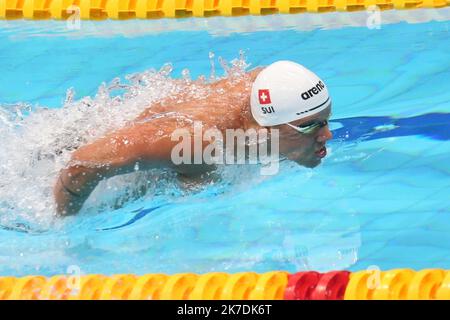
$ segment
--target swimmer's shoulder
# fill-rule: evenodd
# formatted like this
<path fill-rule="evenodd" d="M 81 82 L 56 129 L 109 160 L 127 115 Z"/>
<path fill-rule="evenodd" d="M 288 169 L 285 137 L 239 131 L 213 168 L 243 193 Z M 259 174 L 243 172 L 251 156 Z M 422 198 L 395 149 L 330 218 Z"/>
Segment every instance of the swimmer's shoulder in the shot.
<path fill-rule="evenodd" d="M 261 66 L 262 67 L 258 67 L 250 71 L 249 71 L 248 75 L 249 74 L 251 82 L 254 82 L 259 73 L 265 68 Z"/>

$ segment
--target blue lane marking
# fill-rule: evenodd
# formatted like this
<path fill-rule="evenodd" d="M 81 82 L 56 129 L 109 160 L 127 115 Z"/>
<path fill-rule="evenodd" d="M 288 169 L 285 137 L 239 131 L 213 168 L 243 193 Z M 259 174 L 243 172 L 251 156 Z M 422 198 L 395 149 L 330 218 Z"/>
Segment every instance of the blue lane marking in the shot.
<path fill-rule="evenodd" d="M 379 117 L 358 117 L 342 119 L 334 119 L 330 122 L 342 123 L 343 127 L 333 130 L 333 134 L 338 138 L 342 138 L 346 141 L 351 141 L 363 138 L 363 140 L 372 140 L 390 137 L 420 135 L 436 140 L 450 140 L 450 113 L 431 113 L 405 118 Z M 385 131 L 377 131 L 376 127 L 391 125 L 394 127 Z"/>
<path fill-rule="evenodd" d="M 147 215 L 162 207 L 166 206 L 168 204 L 165 204 L 146 209 L 138 209 L 131 212 L 137 212 L 137 214 L 131 219 L 127 222 L 121 225 L 107 228 L 99 229 L 95 230 L 98 231 L 104 231 L 117 229 L 130 225 L 143 218 Z"/>

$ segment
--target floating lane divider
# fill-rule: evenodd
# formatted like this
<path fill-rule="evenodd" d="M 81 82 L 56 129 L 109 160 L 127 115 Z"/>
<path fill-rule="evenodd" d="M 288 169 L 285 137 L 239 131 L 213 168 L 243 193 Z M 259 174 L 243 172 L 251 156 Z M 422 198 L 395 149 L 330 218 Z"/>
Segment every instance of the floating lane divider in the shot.
<path fill-rule="evenodd" d="M 0 277 L 0 300 L 146 300 L 150 299 L 155 300 L 263 300 L 382 300 L 431 299 L 450 300 L 450 271 L 439 269 L 427 269 L 419 271 L 408 269 L 397 269 L 388 271 L 373 270 L 356 272 L 336 271 L 326 273 L 310 272 L 300 272 L 292 274 L 282 271 L 277 271 L 260 274 L 249 272 L 230 274 L 218 272 L 204 274 L 184 273 L 172 275 L 158 274 L 149 274 L 141 276 L 126 274 L 113 275 L 55 276 L 48 278 L 42 276 L 10 277 Z"/>
<path fill-rule="evenodd" d="M 279 14 L 291 14 L 307 12 L 317 13 L 339 11 L 356 11 L 365 10 L 371 6 L 376 5 L 382 10 L 397 9 L 430 8 L 442 8 L 450 5 L 450 0 L 0 0 L 0 19 L 15 19 L 19 18 L 32 19 L 66 19 L 70 17 L 78 17 L 82 19 L 127 19 L 134 18 L 147 19 L 195 17 L 256 15 Z"/>

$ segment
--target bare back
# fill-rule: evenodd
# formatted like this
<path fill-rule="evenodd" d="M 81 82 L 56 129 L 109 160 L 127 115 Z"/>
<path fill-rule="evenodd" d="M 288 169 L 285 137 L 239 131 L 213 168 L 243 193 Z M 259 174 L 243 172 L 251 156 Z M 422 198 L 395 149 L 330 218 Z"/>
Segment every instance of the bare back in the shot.
<path fill-rule="evenodd" d="M 133 121 L 124 127 L 112 132 L 92 143 L 81 147 L 72 154 L 72 158 L 66 169 L 62 170 L 54 188 L 54 193 L 59 214 L 72 214 L 78 212 L 84 202 L 99 182 L 103 179 L 132 171 L 137 162 L 143 168 L 170 167 L 183 174 L 195 174 L 209 169 L 204 165 L 182 165 L 174 166 L 171 160 L 171 152 L 178 142 L 172 139 L 172 133 L 177 129 L 185 128 L 193 134 L 193 121 L 201 121 L 203 129 L 216 128 L 223 132 L 227 129 L 245 128 L 252 119 L 249 108 L 251 85 L 261 69 L 256 69 L 238 79 L 224 79 L 211 84 L 203 84 L 197 81 L 187 85 L 182 93 L 178 94 L 152 105 Z M 198 90 L 203 91 L 207 95 L 198 95 Z M 205 141 L 203 147 L 207 147 Z"/>
<path fill-rule="evenodd" d="M 248 120 L 250 111 L 249 106 L 251 87 L 252 82 L 260 70 L 258 69 L 248 74 L 239 81 L 232 82 L 227 79 L 221 80 L 211 84 L 200 84 L 196 82 L 186 85 L 186 88 L 180 95 L 169 97 L 162 101 L 151 106 L 135 119 L 135 123 L 140 123 L 149 122 L 158 119 L 176 117 L 180 118 L 184 117 L 193 121 L 201 121 L 204 126 L 216 127 L 220 130 L 241 128 L 244 122 Z M 200 97 L 196 97 L 194 93 L 200 86 L 206 94 Z"/>

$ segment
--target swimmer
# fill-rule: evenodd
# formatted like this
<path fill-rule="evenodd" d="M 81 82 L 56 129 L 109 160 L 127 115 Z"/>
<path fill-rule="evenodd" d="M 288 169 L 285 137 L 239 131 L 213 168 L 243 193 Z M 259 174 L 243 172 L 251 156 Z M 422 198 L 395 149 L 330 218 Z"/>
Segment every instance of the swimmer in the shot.
<path fill-rule="evenodd" d="M 247 73 L 236 81 L 225 79 L 207 85 L 196 82 L 187 85 L 203 86 L 210 94 L 202 98 L 189 98 L 189 88 L 181 94 L 153 104 L 128 125 L 74 151 L 68 165 L 61 171 L 54 187 L 54 194 L 58 215 L 69 215 L 77 213 L 91 193 L 101 180 L 134 171 L 137 163 L 140 170 L 159 168 L 173 169 L 180 177 L 196 179 L 204 173 L 213 171 L 215 166 L 204 164 L 181 164 L 175 165 L 171 159 L 172 149 L 179 143 L 170 139 L 174 130 L 185 127 L 192 133 L 192 121 L 201 121 L 204 128 L 216 128 L 222 131 L 229 129 L 259 129 L 263 128 L 279 130 L 279 155 L 308 168 L 316 167 L 327 154 L 325 143 L 333 137 L 327 123 L 331 113 L 331 100 L 326 85 L 318 76 L 299 64 L 288 61 L 278 61 L 264 68 L 257 68 Z M 199 150 L 191 147 L 193 153 Z M 203 148 L 208 145 L 204 141 Z"/>

